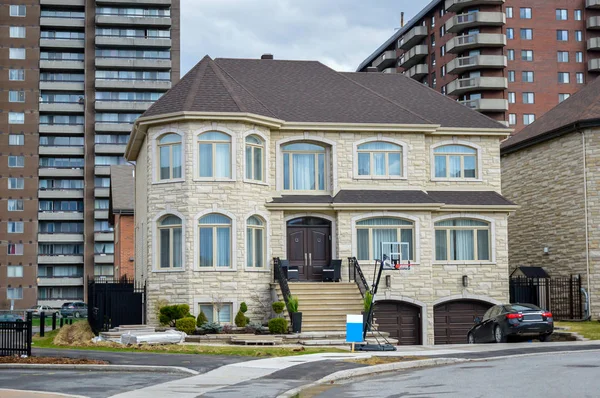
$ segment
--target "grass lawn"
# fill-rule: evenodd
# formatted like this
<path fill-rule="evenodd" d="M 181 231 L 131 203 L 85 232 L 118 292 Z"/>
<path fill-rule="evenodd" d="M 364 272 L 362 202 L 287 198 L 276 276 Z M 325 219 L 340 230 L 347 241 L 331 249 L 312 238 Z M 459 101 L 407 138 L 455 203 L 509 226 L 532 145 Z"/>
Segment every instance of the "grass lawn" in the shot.
<path fill-rule="evenodd" d="M 586 321 L 584 322 L 555 322 L 555 326 L 560 327 L 568 327 L 570 331 L 575 332 L 581 335 L 586 338 L 593 340 L 600 340 L 600 322 L 596 321 Z"/>
<path fill-rule="evenodd" d="M 32 321 L 32 326 L 35 327 L 39 327 L 40 325 L 40 319 L 39 317 L 37 318 L 33 318 Z M 45 318 L 45 325 L 48 326 L 52 327 L 52 317 L 50 316 Z M 84 318 L 73 318 L 73 323 L 83 320 L 87 320 Z M 61 319 L 57 318 L 56 323 L 57 328 L 61 327 L 60 326 L 60 320 Z M 65 319 L 62 321 L 64 322 L 67 320 Z"/>

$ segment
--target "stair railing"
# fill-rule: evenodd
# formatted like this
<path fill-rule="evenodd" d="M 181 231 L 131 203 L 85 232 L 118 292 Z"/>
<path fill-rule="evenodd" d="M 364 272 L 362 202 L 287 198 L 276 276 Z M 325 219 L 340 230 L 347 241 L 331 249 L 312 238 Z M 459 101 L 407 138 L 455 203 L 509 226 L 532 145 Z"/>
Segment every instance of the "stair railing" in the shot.
<path fill-rule="evenodd" d="M 349 265 L 349 274 L 354 276 L 353 278 L 359 289 L 364 299 L 366 292 L 370 290 L 368 284 L 356 257 L 348 257 Z"/>
<path fill-rule="evenodd" d="M 291 296 L 291 292 L 286 278 L 281 265 L 280 258 L 278 257 L 273 258 L 274 270 L 274 278 L 279 284 L 288 313 L 291 322 L 292 316 L 287 305 L 288 301 Z"/>

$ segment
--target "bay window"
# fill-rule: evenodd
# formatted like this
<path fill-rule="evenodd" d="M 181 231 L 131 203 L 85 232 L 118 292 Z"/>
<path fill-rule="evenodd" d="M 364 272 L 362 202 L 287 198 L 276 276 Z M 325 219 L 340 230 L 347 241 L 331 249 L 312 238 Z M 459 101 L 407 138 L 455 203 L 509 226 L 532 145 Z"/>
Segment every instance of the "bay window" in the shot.
<path fill-rule="evenodd" d="M 232 267 L 231 257 L 232 220 L 225 216 L 220 214 L 209 214 L 199 219 L 198 223 L 199 235 L 199 266 L 204 268 L 209 267 L 217 268 Z"/>
<path fill-rule="evenodd" d="M 231 136 L 224 133 L 214 131 L 201 134 L 198 137 L 198 176 L 201 178 L 223 178 L 227 179 L 232 178 L 231 159 Z"/>
<path fill-rule="evenodd" d="M 162 180 L 176 179 L 182 177 L 182 140 L 180 135 L 172 133 L 164 135 L 158 140 L 159 164 L 159 179 Z"/>
<path fill-rule="evenodd" d="M 255 135 L 249 135 L 246 139 L 245 155 L 246 167 L 246 179 L 260 182 L 264 181 L 264 142 L 261 138 Z"/>
<path fill-rule="evenodd" d="M 182 220 L 176 216 L 170 215 L 165 217 L 158 223 L 159 247 L 159 252 L 158 256 L 160 269 L 178 268 L 182 268 L 183 264 L 182 259 L 182 247 L 183 243 L 182 238 Z"/>

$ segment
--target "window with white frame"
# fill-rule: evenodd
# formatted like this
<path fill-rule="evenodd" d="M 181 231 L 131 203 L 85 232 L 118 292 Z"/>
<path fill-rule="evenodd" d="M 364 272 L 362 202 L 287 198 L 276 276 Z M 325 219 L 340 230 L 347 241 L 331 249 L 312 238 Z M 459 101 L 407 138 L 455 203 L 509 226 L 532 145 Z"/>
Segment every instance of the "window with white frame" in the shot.
<path fill-rule="evenodd" d="M 532 17 L 532 9 L 528 7 L 522 7 L 524 8 L 520 8 L 520 18 L 523 19 L 531 19 Z"/>
<path fill-rule="evenodd" d="M 583 37 L 582 32 L 581 30 L 576 30 L 575 33 L 575 41 L 579 42 L 583 41 Z"/>
<path fill-rule="evenodd" d="M 222 323 L 232 323 L 232 303 L 199 303 L 199 311 L 203 312 L 209 322 Z"/>
<path fill-rule="evenodd" d="M 509 70 L 507 76 L 508 82 L 515 82 L 515 78 L 516 72 L 512 70 Z"/>
<path fill-rule="evenodd" d="M 17 287 L 19 288 L 8 288 L 7 291 L 7 299 L 12 300 L 18 300 L 23 298 L 23 291 L 22 287 Z"/>
<path fill-rule="evenodd" d="M 402 146 L 392 143 L 381 141 L 373 141 L 357 145 L 358 172 L 358 176 L 387 177 L 399 177 L 403 175 L 402 166 Z"/>
<path fill-rule="evenodd" d="M 415 235 L 414 231 L 415 225 L 412 221 L 399 218 L 385 217 L 372 218 L 356 222 L 357 250 L 357 260 L 370 261 L 381 260 L 382 254 L 382 243 L 399 242 L 407 244 L 401 245 L 403 249 L 408 244 L 408 253 L 402 253 L 402 261 L 415 261 L 415 256 L 414 249 L 415 245 L 414 240 Z"/>
<path fill-rule="evenodd" d="M 532 71 L 523 71 L 522 74 L 522 81 L 525 82 L 531 83 L 534 82 L 534 72 Z"/>
<path fill-rule="evenodd" d="M 570 82 L 570 77 L 568 72 L 559 72 L 558 75 L 558 83 L 565 83 L 565 84 Z"/>
<path fill-rule="evenodd" d="M 532 62 L 534 57 L 534 55 L 533 50 L 522 50 L 521 53 L 522 60 L 525 61 Z"/>
<path fill-rule="evenodd" d="M 20 60 L 26 59 L 26 49 L 22 48 L 10 48 L 9 51 L 9 59 L 22 59 Z"/>
<path fill-rule="evenodd" d="M 510 113 L 512 114 L 509 114 L 509 118 L 508 121 L 509 125 L 516 125 L 517 121 L 517 116 L 518 115 Z"/>
<path fill-rule="evenodd" d="M 520 38 L 523 40 L 532 40 L 533 38 L 533 30 L 529 28 L 521 28 L 520 31 Z"/>
<path fill-rule="evenodd" d="M 22 199 L 9 199 L 7 202 L 7 210 L 10 211 L 23 211 L 24 209 L 24 200 Z"/>
<path fill-rule="evenodd" d="M 441 221 L 435 223 L 435 261 L 491 261 L 491 230 L 490 223 L 478 220 L 468 219 L 452 219 Z"/>
<path fill-rule="evenodd" d="M 512 61 L 515 59 L 515 50 L 513 49 L 508 49 L 507 52 L 507 60 Z"/>
<path fill-rule="evenodd" d="M 569 62 L 569 55 L 568 51 L 558 51 L 557 54 L 557 61 L 560 63 L 564 63 Z"/>
<path fill-rule="evenodd" d="M 172 215 L 167 215 L 158 222 L 158 232 L 159 248 L 158 246 L 159 269 L 175 269 L 182 268 L 183 265 L 182 260 L 182 221 L 179 217 Z"/>
<path fill-rule="evenodd" d="M 514 29 L 512 28 L 508 28 L 507 27 L 506 32 L 507 39 L 514 39 Z"/>
<path fill-rule="evenodd" d="M 8 156 L 8 167 L 11 168 L 23 168 L 24 166 L 24 156 Z"/>
<path fill-rule="evenodd" d="M 569 98 L 570 96 L 570 94 L 568 93 L 559 93 L 559 103 Z"/>
<path fill-rule="evenodd" d="M 264 168 L 265 143 L 258 135 L 248 135 L 245 140 L 245 153 L 246 179 L 254 181 L 263 182 L 264 180 Z"/>
<path fill-rule="evenodd" d="M 26 36 L 26 28 L 22 26 L 11 26 L 9 30 L 9 34 L 10 38 L 25 38 Z"/>
<path fill-rule="evenodd" d="M 182 140 L 180 135 L 173 133 L 169 133 L 160 137 L 158 140 L 159 170 L 159 180 L 166 180 L 182 178 Z"/>
<path fill-rule="evenodd" d="M 535 114 L 524 114 L 523 117 L 523 121 L 524 125 L 528 125 L 534 122 L 535 120 Z"/>
<path fill-rule="evenodd" d="M 9 112 L 9 124 L 24 124 L 24 116 L 25 116 L 23 112 Z"/>
<path fill-rule="evenodd" d="M 25 102 L 25 92 L 22 90 L 9 90 L 9 102 L 13 102 L 21 103 Z"/>
<path fill-rule="evenodd" d="M 9 69 L 9 81 L 24 81 L 25 79 L 25 71 L 22 69 Z"/>
<path fill-rule="evenodd" d="M 477 149 L 463 145 L 453 145 L 448 145 L 440 146 L 434 149 L 435 178 L 463 178 L 472 179 L 477 178 Z"/>
<path fill-rule="evenodd" d="M 282 145 L 283 165 L 283 184 L 284 190 L 301 191 L 326 191 L 327 171 L 326 158 L 327 152 L 326 148 L 317 144 L 300 142 Z"/>
<path fill-rule="evenodd" d="M 557 30 L 557 40 L 560 41 L 568 41 L 568 31 L 566 30 Z"/>
<path fill-rule="evenodd" d="M 19 190 L 24 189 L 24 178 L 20 177 L 12 177 L 8 178 L 8 189 L 10 189 Z"/>
<path fill-rule="evenodd" d="M 7 255 L 23 255 L 23 244 L 21 243 L 9 243 L 7 246 Z"/>
<path fill-rule="evenodd" d="M 198 137 L 198 176 L 201 178 L 232 178 L 231 161 L 231 136 L 221 132 L 214 131 L 202 133 Z"/>
<path fill-rule="evenodd" d="M 568 20 L 568 10 L 566 9 L 556 9 L 556 20 Z"/>
<path fill-rule="evenodd" d="M 516 103 L 516 93 L 514 92 L 508 92 L 508 102 L 511 103 Z"/>
<path fill-rule="evenodd" d="M 574 19 L 580 21 L 578 20 L 582 20 L 582 10 L 578 9 L 574 10 Z"/>
<path fill-rule="evenodd" d="M 506 7 L 505 11 L 506 17 L 507 18 L 513 18 L 513 7 Z"/>
<path fill-rule="evenodd" d="M 522 99 L 524 104 L 534 104 L 535 102 L 535 94 L 531 92 L 526 92 L 522 93 Z"/>
<path fill-rule="evenodd" d="M 23 277 L 23 266 L 21 265 L 11 265 L 7 267 L 7 277 L 10 278 L 18 278 Z"/>
<path fill-rule="evenodd" d="M 204 216 L 198 220 L 199 252 L 199 267 L 204 268 L 231 268 L 232 264 L 231 246 L 232 240 L 232 220 L 225 215 L 213 213 Z"/>
<path fill-rule="evenodd" d="M 12 17 L 25 17 L 26 15 L 26 5 L 10 5 L 9 11 L 9 15 Z"/>
<path fill-rule="evenodd" d="M 579 52 L 579 51 L 575 53 L 576 57 L 576 62 L 579 63 L 583 63 L 583 52 Z"/>
<path fill-rule="evenodd" d="M 8 221 L 7 224 L 7 233 L 23 233 L 24 231 L 24 222 L 20 221 Z"/>
<path fill-rule="evenodd" d="M 580 72 L 576 72 L 576 83 L 581 84 L 585 83 L 584 82 L 584 73 Z"/>
<path fill-rule="evenodd" d="M 24 145 L 24 134 L 9 134 L 9 145 L 20 146 Z"/>
<path fill-rule="evenodd" d="M 266 255 L 265 254 L 266 245 L 265 234 L 266 236 L 265 227 L 265 222 L 259 216 L 252 216 L 247 219 L 246 243 L 247 267 L 252 268 L 264 268 Z"/>

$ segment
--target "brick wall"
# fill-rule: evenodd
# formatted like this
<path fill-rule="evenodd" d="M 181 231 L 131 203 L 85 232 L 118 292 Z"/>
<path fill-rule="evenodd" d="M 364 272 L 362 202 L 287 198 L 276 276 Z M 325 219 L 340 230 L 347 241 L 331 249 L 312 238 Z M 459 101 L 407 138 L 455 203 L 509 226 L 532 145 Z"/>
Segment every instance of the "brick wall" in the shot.
<path fill-rule="evenodd" d="M 127 276 L 127 278 L 134 278 L 135 272 L 134 261 L 130 260 L 135 257 L 135 229 L 134 216 L 130 215 L 115 214 L 115 275 L 119 277 Z"/>

